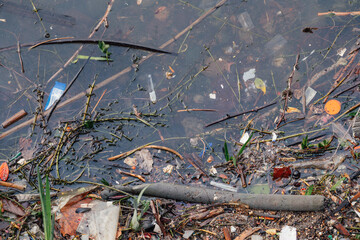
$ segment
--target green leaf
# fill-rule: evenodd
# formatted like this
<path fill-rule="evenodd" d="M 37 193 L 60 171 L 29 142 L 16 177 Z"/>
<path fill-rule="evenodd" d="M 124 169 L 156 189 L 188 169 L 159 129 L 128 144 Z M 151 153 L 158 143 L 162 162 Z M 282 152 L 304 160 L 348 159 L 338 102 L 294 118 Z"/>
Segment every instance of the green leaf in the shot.
<path fill-rule="evenodd" d="M 308 135 L 306 135 L 303 139 L 301 143 L 301 149 L 307 149 L 308 147 Z"/>
<path fill-rule="evenodd" d="M 148 208 L 150 204 L 151 203 L 147 204 L 147 202 L 144 207 L 140 214 L 138 215 L 137 211 L 138 205 L 139 207 L 140 201 L 142 196 L 145 191 L 150 185 L 149 185 L 142 189 L 142 190 L 137 198 L 135 199 L 134 204 L 134 212 L 131 221 L 130 225 L 131 227 L 134 231 L 138 231 L 140 227 L 140 223 L 139 222 L 142 216 L 146 211 Z M 145 209 L 146 207 L 146 210 L 143 210 Z"/>
<path fill-rule="evenodd" d="M 106 181 L 103 177 L 100 181 L 101 183 L 107 186 L 110 186 L 109 182 L 107 182 L 107 179 Z"/>
<path fill-rule="evenodd" d="M 45 194 L 44 192 L 42 180 L 40 176 L 39 166 L 37 166 L 37 176 L 39 191 L 40 198 L 42 210 L 43 220 L 45 239 L 46 240 L 52 240 L 53 238 L 54 223 L 54 219 L 51 213 L 51 205 L 50 186 L 47 174 L 46 177 Z"/>
<path fill-rule="evenodd" d="M 313 191 L 314 187 L 314 185 L 310 185 L 307 189 L 305 193 L 305 195 L 311 195 Z"/>
<path fill-rule="evenodd" d="M 87 121 L 85 121 L 84 126 L 86 129 L 92 129 L 94 125 L 94 122 L 89 120 Z"/>
<path fill-rule="evenodd" d="M 225 156 L 225 160 L 228 162 L 230 160 L 227 144 L 226 140 L 224 143 L 223 151 Z"/>
<path fill-rule="evenodd" d="M 337 181 L 331 188 L 330 191 L 335 191 L 343 182 L 344 181 L 348 178 L 345 177 L 343 177 Z"/>

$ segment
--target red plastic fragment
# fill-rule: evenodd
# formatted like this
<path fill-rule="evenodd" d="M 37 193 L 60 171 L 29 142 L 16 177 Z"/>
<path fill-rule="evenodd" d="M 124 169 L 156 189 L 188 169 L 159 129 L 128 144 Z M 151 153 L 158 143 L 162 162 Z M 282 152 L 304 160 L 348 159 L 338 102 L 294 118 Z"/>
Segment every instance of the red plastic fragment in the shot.
<path fill-rule="evenodd" d="M 8 166 L 6 162 L 3 162 L 0 167 L 0 178 L 2 181 L 6 181 L 8 178 L 9 174 L 9 170 Z"/>
<path fill-rule="evenodd" d="M 290 167 L 282 167 L 280 168 L 274 168 L 273 175 L 273 180 L 285 178 L 287 178 L 291 175 L 291 171 Z"/>

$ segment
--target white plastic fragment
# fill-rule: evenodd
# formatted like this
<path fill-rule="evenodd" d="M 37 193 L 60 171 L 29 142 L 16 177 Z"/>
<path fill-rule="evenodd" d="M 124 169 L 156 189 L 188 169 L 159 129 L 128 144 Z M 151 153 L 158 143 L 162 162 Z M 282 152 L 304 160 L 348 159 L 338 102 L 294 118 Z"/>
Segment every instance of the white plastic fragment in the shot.
<path fill-rule="evenodd" d="M 147 75 L 148 81 L 148 88 L 150 99 L 154 104 L 156 101 L 156 94 L 154 88 L 153 82 L 151 74 L 149 74 Z"/>
<path fill-rule="evenodd" d="M 255 74 L 256 70 L 257 69 L 253 68 L 249 70 L 245 72 L 244 71 L 243 78 L 244 82 L 246 82 L 251 79 L 254 78 L 255 78 Z"/>
<path fill-rule="evenodd" d="M 280 234 L 280 238 L 278 239 L 283 240 L 297 240 L 297 232 L 295 227 L 288 226 L 284 226 L 281 230 Z"/>
<path fill-rule="evenodd" d="M 303 61 L 304 61 L 316 51 L 314 50 L 312 50 L 308 56 L 306 56 L 302 59 L 300 60 Z"/>
<path fill-rule="evenodd" d="M 347 49 L 345 48 L 341 48 L 337 50 L 337 55 L 341 56 L 342 58 L 345 53 Z"/>
<path fill-rule="evenodd" d="M 210 184 L 211 185 L 225 190 L 233 192 L 237 192 L 237 188 L 236 188 L 224 183 L 220 183 L 213 181 L 211 181 Z"/>
<path fill-rule="evenodd" d="M 272 132 L 272 141 L 275 142 L 277 138 L 277 134 L 274 132 Z"/>
<path fill-rule="evenodd" d="M 241 13 L 238 17 L 238 20 L 244 29 L 244 30 L 248 31 L 252 29 L 253 27 L 254 29 L 254 25 L 249 14 L 247 13 L 249 12 L 245 12 Z"/>
<path fill-rule="evenodd" d="M 317 90 L 316 92 L 313 88 L 309 87 L 308 87 L 305 92 L 306 105 L 308 105 L 315 96 L 317 92 Z"/>
<path fill-rule="evenodd" d="M 213 166 L 212 166 L 209 171 L 210 175 L 212 176 L 216 176 L 217 172 L 218 173 L 215 167 Z"/>
<path fill-rule="evenodd" d="M 249 137 L 249 136 L 248 132 L 245 132 L 242 136 L 240 140 L 240 143 L 244 144 L 248 141 Z"/>
<path fill-rule="evenodd" d="M 184 239 L 189 239 L 192 234 L 194 233 L 194 230 L 185 230 L 183 236 Z"/>
<path fill-rule="evenodd" d="M 230 226 L 230 232 L 232 233 L 236 232 L 236 227 L 232 226 Z"/>
<path fill-rule="evenodd" d="M 215 101 L 216 97 L 216 93 L 210 93 L 209 96 L 210 99 L 214 99 Z"/>
<path fill-rule="evenodd" d="M 258 235 L 252 235 L 251 238 L 251 240 L 263 240 L 262 236 Z"/>

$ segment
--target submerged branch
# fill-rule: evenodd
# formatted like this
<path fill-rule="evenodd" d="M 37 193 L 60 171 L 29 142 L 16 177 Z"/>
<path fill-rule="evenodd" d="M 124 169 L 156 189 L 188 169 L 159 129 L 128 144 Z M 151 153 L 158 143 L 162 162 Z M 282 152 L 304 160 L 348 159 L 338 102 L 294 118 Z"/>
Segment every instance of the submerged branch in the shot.
<path fill-rule="evenodd" d="M 144 195 L 189 202 L 209 204 L 217 203 L 240 202 L 254 209 L 294 211 L 318 211 L 323 209 L 324 205 L 324 197 L 319 195 L 284 195 L 250 194 L 237 193 L 225 191 L 221 191 L 207 188 L 187 186 L 160 182 L 162 183 L 147 184 L 143 184 L 135 186 L 125 186 L 119 185 L 115 187 L 116 189 L 133 194 L 140 194 L 141 191 L 145 189 Z M 115 195 L 116 193 L 106 190 L 101 194 L 104 199 L 107 199 L 111 196 Z"/>

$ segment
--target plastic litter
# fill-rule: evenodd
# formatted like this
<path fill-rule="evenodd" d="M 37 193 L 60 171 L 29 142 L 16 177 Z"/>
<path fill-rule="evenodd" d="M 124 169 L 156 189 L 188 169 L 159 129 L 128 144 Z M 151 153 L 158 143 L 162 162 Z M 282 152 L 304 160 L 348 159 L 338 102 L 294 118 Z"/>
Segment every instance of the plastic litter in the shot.
<path fill-rule="evenodd" d="M 245 12 L 241 13 L 238 17 L 238 20 L 244 29 L 244 30 L 248 31 L 252 29 L 253 27 L 254 29 L 254 25 L 249 14 L 247 13 L 249 12 Z"/>
<path fill-rule="evenodd" d="M 255 74 L 256 70 L 257 69 L 253 68 L 249 70 L 245 72 L 244 71 L 243 78 L 244 82 L 246 82 L 251 79 L 254 78 L 255 78 Z"/>
<path fill-rule="evenodd" d="M 97 240 L 110 239 L 115 239 L 116 237 L 117 227 L 119 215 L 120 206 L 115 205 L 111 202 L 92 201 L 93 205 L 91 211 L 84 214 L 78 227 L 77 230 L 79 232 L 90 236 Z"/>
<path fill-rule="evenodd" d="M 211 185 L 225 190 L 233 192 L 237 192 L 237 188 L 236 188 L 224 183 L 220 183 L 213 181 L 211 181 L 210 184 Z"/>
<path fill-rule="evenodd" d="M 349 133 L 341 124 L 334 122 L 331 124 L 332 130 L 333 132 L 340 142 L 344 142 L 345 143 L 346 141 L 350 141 L 354 143 L 355 141 L 354 139 Z"/>
<path fill-rule="evenodd" d="M 152 75 L 150 74 L 147 75 L 148 83 L 148 88 L 150 99 L 153 103 L 155 103 L 157 99 L 156 98 L 156 94 L 154 88 L 152 77 Z"/>
<path fill-rule="evenodd" d="M 268 53 L 272 55 L 273 54 L 280 50 L 287 42 L 287 41 L 282 35 L 278 34 L 276 36 L 271 39 L 267 44 L 266 42 L 265 49 Z"/>
<path fill-rule="evenodd" d="M 280 234 L 280 238 L 278 239 L 283 240 L 295 240 L 297 239 L 296 228 L 294 227 L 288 226 L 284 226 L 281 230 Z"/>
<path fill-rule="evenodd" d="M 51 91 L 49 95 L 49 97 L 45 106 L 45 110 L 48 110 L 62 95 L 66 87 L 66 84 L 64 83 L 58 82 L 56 81 L 54 86 Z"/>
<path fill-rule="evenodd" d="M 309 87 L 308 87 L 305 92 L 306 105 L 308 105 L 315 96 L 317 92 L 317 90 L 316 92 L 313 88 Z"/>
<path fill-rule="evenodd" d="M 251 240 L 263 240 L 262 236 L 258 235 L 252 235 L 251 238 Z"/>

